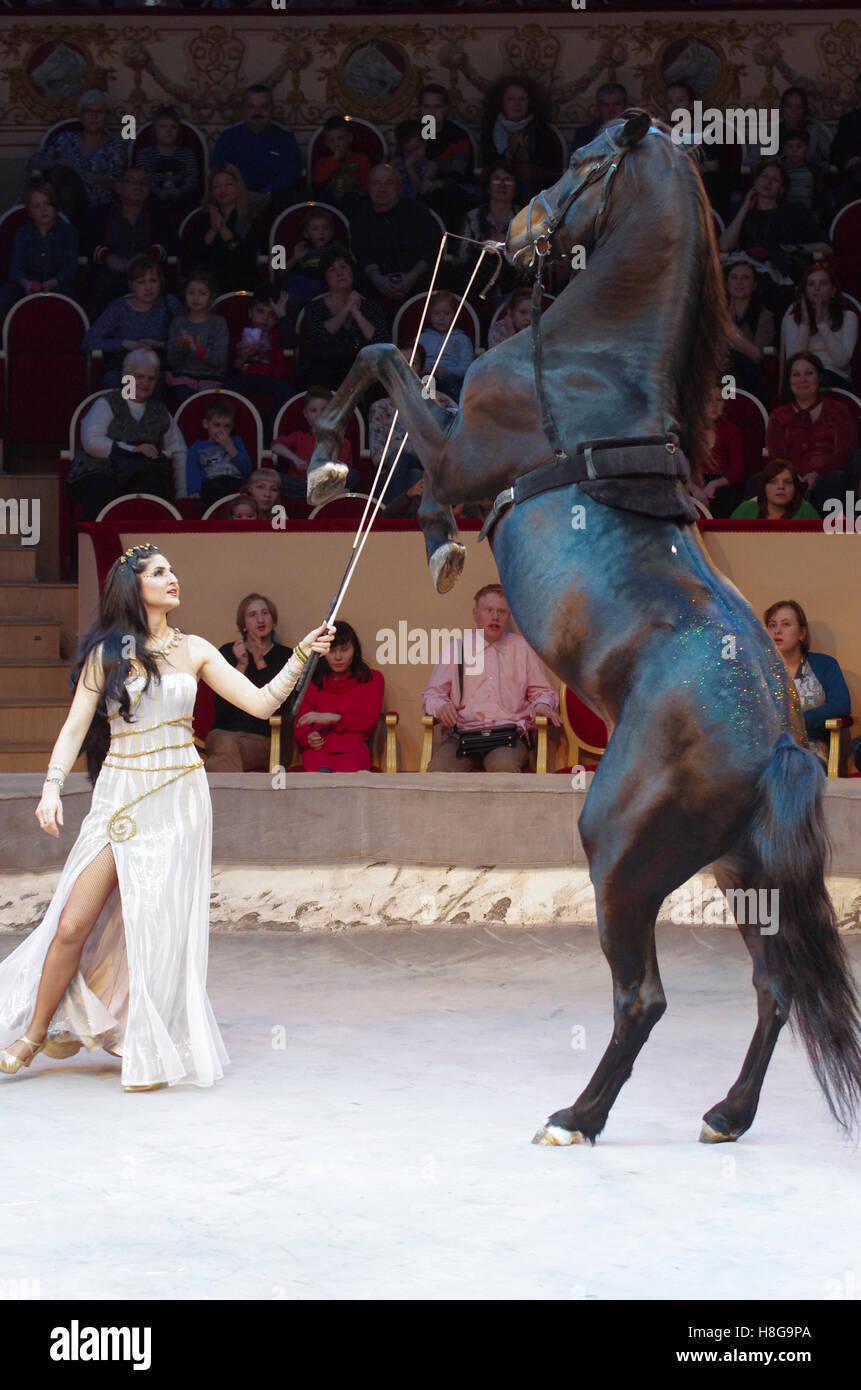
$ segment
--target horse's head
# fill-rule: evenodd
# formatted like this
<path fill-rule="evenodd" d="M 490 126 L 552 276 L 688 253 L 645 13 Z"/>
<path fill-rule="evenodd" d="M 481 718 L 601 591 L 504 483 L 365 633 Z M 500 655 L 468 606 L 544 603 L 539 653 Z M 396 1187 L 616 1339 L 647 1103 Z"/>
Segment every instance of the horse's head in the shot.
<path fill-rule="evenodd" d="M 531 264 L 536 255 L 548 254 L 554 236 L 558 238 L 561 250 L 567 254 L 574 245 L 583 245 L 588 250 L 595 242 L 601 215 L 605 209 L 615 173 L 627 152 L 641 141 L 653 126 L 650 114 L 638 108 L 625 111 L 620 124 L 604 130 L 590 144 L 572 153 L 568 168 L 556 184 L 538 194 L 511 220 L 506 241 L 506 255 L 512 264 L 523 267 Z"/>

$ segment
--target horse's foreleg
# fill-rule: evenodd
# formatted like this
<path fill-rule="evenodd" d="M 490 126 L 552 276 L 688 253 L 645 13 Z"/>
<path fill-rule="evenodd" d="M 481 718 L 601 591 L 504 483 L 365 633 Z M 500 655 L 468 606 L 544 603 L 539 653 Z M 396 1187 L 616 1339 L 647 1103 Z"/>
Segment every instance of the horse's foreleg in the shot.
<path fill-rule="evenodd" d="M 457 526 L 451 507 L 437 501 L 432 492 L 429 478 L 424 475 L 422 496 L 417 515 L 417 519 L 425 537 L 428 562 L 437 592 L 445 593 L 450 590 L 462 572 L 466 554 L 464 545 L 456 540 Z"/>
<path fill-rule="evenodd" d="M 439 422 L 440 409 L 422 395 L 422 385 L 393 344 L 371 344 L 360 350 L 349 373 L 315 426 L 316 445 L 308 471 L 307 499 L 317 505 L 342 493 L 348 466 L 335 462 L 340 451 L 346 425 L 354 408 L 372 382 L 379 382 L 398 410 L 400 423 L 410 435 L 410 445 L 427 467 L 432 468 L 446 438 Z"/>

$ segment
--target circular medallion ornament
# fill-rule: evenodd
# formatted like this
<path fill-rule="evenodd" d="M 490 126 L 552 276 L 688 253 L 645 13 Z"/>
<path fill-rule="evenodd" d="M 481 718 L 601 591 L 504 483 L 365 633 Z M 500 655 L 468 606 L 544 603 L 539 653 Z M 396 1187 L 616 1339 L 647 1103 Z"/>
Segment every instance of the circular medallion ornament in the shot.
<path fill-rule="evenodd" d="M 420 79 L 407 52 L 399 45 L 381 36 L 375 36 L 352 43 L 345 51 L 333 73 L 333 102 L 352 114 L 376 121 L 392 120 L 417 101 Z"/>
<path fill-rule="evenodd" d="M 51 111 L 57 108 L 67 108 L 85 91 L 94 85 L 95 69 L 90 57 L 85 49 L 65 39 L 58 38 L 34 45 L 24 59 L 21 70 L 24 81 L 36 105 L 42 110 Z"/>

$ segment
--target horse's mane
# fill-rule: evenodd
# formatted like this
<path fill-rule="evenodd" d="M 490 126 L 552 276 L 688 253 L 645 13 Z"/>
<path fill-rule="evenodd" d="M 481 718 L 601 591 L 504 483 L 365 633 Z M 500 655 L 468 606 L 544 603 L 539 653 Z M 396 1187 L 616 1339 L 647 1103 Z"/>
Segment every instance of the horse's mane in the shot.
<path fill-rule="evenodd" d="M 699 265 L 689 302 L 687 342 L 679 345 L 677 383 L 681 445 L 690 463 L 694 480 L 700 480 L 702 463 L 707 455 L 705 405 L 712 386 L 719 384 L 728 362 L 731 319 L 716 243 L 713 213 L 693 154 L 683 156 L 688 160 L 689 176 L 694 182 L 700 232 Z"/>

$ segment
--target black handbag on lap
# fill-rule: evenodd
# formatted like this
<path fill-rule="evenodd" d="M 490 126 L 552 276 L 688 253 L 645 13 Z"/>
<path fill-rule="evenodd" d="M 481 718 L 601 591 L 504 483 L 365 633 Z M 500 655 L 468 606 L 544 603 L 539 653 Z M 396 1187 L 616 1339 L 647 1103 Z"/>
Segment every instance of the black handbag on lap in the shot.
<path fill-rule="evenodd" d="M 467 731 L 459 731 L 455 725 L 453 731 L 458 737 L 457 758 L 482 758 L 488 753 L 496 748 L 507 747 L 513 748 L 524 735 L 517 724 L 508 724 Z M 459 676 L 461 699 L 463 699 L 464 675 L 464 664 L 463 643 L 460 647 Z"/>
<path fill-rule="evenodd" d="M 514 747 L 523 736 L 519 726 L 515 724 L 509 724 L 461 732 L 456 727 L 454 731 L 458 736 L 457 757 L 462 758 L 481 758 L 494 749 L 502 747 Z"/>

